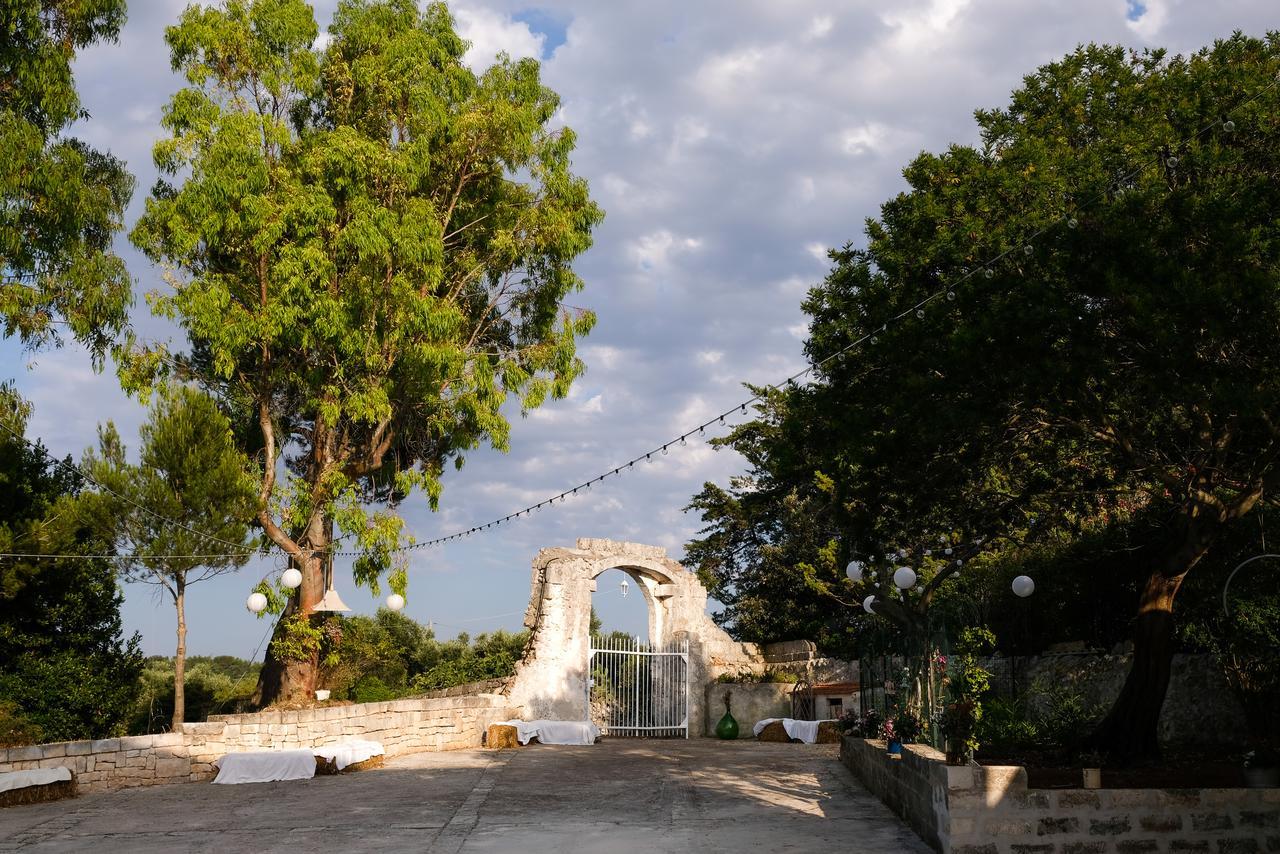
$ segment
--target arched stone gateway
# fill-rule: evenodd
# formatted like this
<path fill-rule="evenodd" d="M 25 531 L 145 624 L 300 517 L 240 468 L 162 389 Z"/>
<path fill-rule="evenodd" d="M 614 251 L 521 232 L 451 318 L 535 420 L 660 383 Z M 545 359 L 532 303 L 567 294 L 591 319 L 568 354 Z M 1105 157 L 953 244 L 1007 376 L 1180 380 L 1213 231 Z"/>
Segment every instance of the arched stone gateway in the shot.
<path fill-rule="evenodd" d="M 527 719 L 584 720 L 588 714 L 587 689 L 591 602 L 597 576 L 610 569 L 620 569 L 634 579 L 649 608 L 649 644 L 664 646 L 683 639 L 688 641 L 689 718 L 692 734 L 701 734 L 705 686 L 722 672 L 747 668 L 757 669 L 765 662 L 757 646 L 736 642 L 705 614 L 707 593 L 694 574 L 667 556 L 662 547 L 602 539 L 579 538 L 575 548 L 542 548 L 532 563 L 532 595 L 524 622 L 532 637 L 507 693 L 513 704 L 522 706 Z"/>

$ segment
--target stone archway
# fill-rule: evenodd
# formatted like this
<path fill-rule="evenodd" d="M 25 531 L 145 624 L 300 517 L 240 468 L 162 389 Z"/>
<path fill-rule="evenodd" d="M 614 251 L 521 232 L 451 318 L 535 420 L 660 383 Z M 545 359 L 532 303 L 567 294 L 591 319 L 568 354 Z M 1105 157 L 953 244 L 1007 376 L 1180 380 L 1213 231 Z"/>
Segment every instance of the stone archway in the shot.
<path fill-rule="evenodd" d="M 609 569 L 621 569 L 635 580 L 649 607 L 649 642 L 663 645 L 682 638 L 689 640 L 689 719 L 697 733 L 703 714 L 705 684 L 725 670 L 762 665 L 763 659 L 755 645 L 736 642 L 705 614 L 707 593 L 694 574 L 669 557 L 661 547 L 603 539 L 579 538 L 575 548 L 542 548 L 532 563 L 532 594 L 524 622 L 532 637 L 507 693 L 513 704 L 521 706 L 527 719 L 584 720 L 587 714 L 586 667 L 589 645 L 591 598 L 598 576 Z"/>

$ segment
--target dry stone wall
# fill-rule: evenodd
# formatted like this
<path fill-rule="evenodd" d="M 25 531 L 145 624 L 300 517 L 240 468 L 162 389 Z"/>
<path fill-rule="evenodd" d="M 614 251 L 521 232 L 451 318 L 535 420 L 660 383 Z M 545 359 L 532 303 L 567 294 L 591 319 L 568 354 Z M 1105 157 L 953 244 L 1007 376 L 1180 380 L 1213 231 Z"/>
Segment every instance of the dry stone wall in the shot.
<path fill-rule="evenodd" d="M 1147 852 L 1202 852 L 1208 854 L 1280 851 L 1280 789 L 1086 789 L 1028 790 L 1025 769 L 1017 766 L 947 767 L 941 753 L 922 745 L 906 745 L 900 759 L 889 758 L 883 741 L 846 737 L 842 742 L 841 759 L 863 783 L 934 848 L 944 854 L 1143 854 Z"/>
<path fill-rule="evenodd" d="M 76 774 L 79 791 L 99 791 L 151 785 L 211 780 L 216 774 L 215 761 L 226 753 L 256 750 L 310 748 L 356 738 L 380 741 L 388 755 L 478 747 L 488 723 L 520 716 L 520 711 L 499 694 L 446 695 L 442 691 L 436 695 L 386 702 L 211 717 L 207 723 L 186 723 L 183 732 L 30 746 L 0 750 L 0 772 L 66 766 Z"/>

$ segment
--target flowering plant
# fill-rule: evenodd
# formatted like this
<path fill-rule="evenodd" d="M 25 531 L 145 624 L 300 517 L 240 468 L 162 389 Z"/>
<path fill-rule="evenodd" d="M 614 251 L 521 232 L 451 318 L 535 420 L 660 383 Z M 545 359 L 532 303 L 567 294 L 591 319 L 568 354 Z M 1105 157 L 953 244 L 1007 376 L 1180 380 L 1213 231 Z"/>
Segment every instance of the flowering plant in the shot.
<path fill-rule="evenodd" d="M 888 719 L 881 725 L 880 734 L 883 739 L 888 742 L 899 741 L 901 740 L 896 733 L 893 719 Z"/>

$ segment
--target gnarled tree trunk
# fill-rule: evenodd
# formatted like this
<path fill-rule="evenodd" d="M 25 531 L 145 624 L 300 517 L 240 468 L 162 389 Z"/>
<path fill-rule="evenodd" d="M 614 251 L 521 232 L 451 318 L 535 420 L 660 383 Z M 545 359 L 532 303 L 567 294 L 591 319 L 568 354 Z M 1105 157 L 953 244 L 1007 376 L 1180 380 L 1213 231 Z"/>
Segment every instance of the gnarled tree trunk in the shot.
<path fill-rule="evenodd" d="M 1130 670 L 1120 694 L 1107 715 L 1086 743 L 1114 760 L 1127 761 L 1159 757 L 1158 726 L 1170 679 L 1174 642 L 1173 608 L 1176 595 L 1186 575 L 1208 550 L 1218 526 L 1193 514 L 1181 545 L 1150 574 L 1141 593 L 1138 610 L 1133 626 L 1133 658 Z"/>
<path fill-rule="evenodd" d="M 313 611 L 324 595 L 327 549 L 331 539 L 326 521 L 318 513 L 297 543 L 311 553 L 303 562 L 290 561 L 302 574 L 302 583 L 293 593 L 289 603 L 275 627 L 265 658 L 253 700 L 258 707 L 278 702 L 295 702 L 313 698 L 319 667 L 319 649 L 312 649 L 304 658 L 286 657 L 281 654 L 282 644 L 276 642 L 285 635 L 288 623 L 301 613 L 315 626 L 326 617 Z"/>

